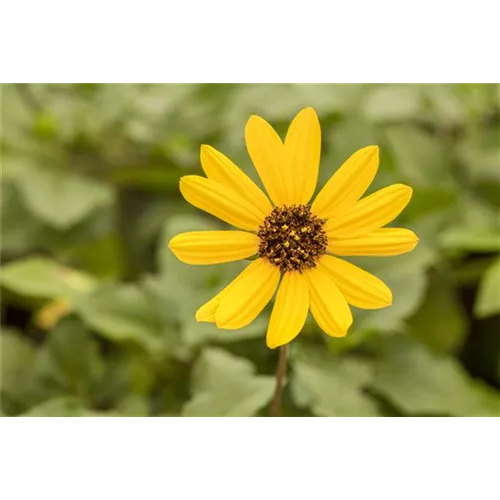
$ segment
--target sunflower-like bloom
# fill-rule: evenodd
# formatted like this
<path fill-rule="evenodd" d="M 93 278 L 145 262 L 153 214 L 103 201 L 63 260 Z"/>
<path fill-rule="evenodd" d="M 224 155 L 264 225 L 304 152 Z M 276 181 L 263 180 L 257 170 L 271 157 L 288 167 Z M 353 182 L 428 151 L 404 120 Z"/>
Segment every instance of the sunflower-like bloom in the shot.
<path fill-rule="evenodd" d="M 181 262 L 196 265 L 215 264 L 256 257 L 233 281 L 196 312 L 197 321 L 213 322 L 221 329 L 238 329 L 250 324 L 261 312 L 277 292 L 268 327 L 266 339 L 268 347 L 274 348 L 288 343 L 299 334 L 310 310 L 319 327 L 327 334 L 334 337 L 344 337 L 353 321 L 349 305 L 366 309 L 375 309 L 391 306 L 392 292 L 380 279 L 339 257 L 350 256 L 389 256 L 410 252 L 419 240 L 412 231 L 400 228 L 383 228 L 407 206 L 413 190 L 407 185 L 393 184 L 361 199 L 375 177 L 379 162 L 378 146 L 368 146 L 354 153 L 332 176 L 309 206 L 317 184 L 321 145 L 321 130 L 316 112 L 310 107 L 301 111 L 290 124 L 284 143 L 266 120 L 254 115 L 247 122 L 245 136 L 248 152 L 267 192 L 268 196 L 228 158 L 210 146 L 201 146 L 201 163 L 207 178 L 190 174 L 180 179 L 180 191 L 188 202 L 239 229 L 235 230 L 189 232 L 177 235 L 170 242 L 169 247 Z"/>

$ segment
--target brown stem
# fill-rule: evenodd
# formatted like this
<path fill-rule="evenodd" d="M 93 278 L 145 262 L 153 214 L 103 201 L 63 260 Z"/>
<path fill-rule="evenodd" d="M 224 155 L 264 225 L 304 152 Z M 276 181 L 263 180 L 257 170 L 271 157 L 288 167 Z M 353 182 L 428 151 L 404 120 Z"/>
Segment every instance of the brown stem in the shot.
<path fill-rule="evenodd" d="M 275 390 L 272 403 L 270 415 L 273 417 L 278 417 L 283 389 L 283 382 L 286 371 L 288 351 L 288 344 L 280 347 L 279 350 L 279 357 L 277 369 L 276 374 L 276 381 Z"/>

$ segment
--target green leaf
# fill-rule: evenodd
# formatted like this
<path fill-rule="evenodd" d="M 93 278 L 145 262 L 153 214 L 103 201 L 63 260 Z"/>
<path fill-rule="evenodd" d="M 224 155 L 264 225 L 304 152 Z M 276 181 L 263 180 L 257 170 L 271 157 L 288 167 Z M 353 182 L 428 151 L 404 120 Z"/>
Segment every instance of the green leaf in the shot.
<path fill-rule="evenodd" d="M 453 186 L 455 181 L 451 171 L 450 160 L 440 142 L 433 136 L 424 130 L 412 125 L 406 124 L 389 127 L 386 132 L 390 148 L 394 156 L 394 162 L 398 170 L 412 186 L 425 186 L 430 187 L 441 186 Z"/>
<path fill-rule="evenodd" d="M 452 358 L 434 354 L 418 342 L 403 338 L 394 338 L 383 344 L 382 356 L 376 365 L 375 377 L 371 386 L 376 392 L 385 397 L 404 413 L 414 415 L 484 416 L 500 416 L 500 394 L 479 381 L 472 380 L 459 363 Z"/>
<path fill-rule="evenodd" d="M 434 84 L 424 86 L 423 89 L 432 106 L 432 112 L 436 115 L 439 120 L 449 126 L 460 124 L 466 119 L 466 107 L 455 86 Z"/>
<path fill-rule="evenodd" d="M 327 151 L 323 151 L 317 189 L 318 193 L 322 185 L 326 183 L 337 169 L 356 151 L 361 148 L 377 143 L 374 126 L 357 116 L 348 116 L 341 122 L 341 126 L 334 129 L 331 134 L 326 135 L 323 131 L 324 136 L 323 140 Z"/>
<path fill-rule="evenodd" d="M 456 86 L 457 90 L 460 91 L 460 97 L 467 109 L 469 116 L 469 121 L 473 121 L 474 119 L 478 119 L 487 112 L 499 104 L 497 95 L 498 88 L 498 84 L 467 83 L 465 84 L 460 84 Z"/>
<path fill-rule="evenodd" d="M 155 310 L 161 324 L 165 326 L 176 327 L 184 318 L 183 313 L 182 300 L 189 302 L 189 297 L 182 288 L 181 282 L 177 287 L 172 287 L 170 282 L 166 281 L 163 277 L 153 276 L 148 276 L 141 282 L 142 288 L 153 310 Z"/>
<path fill-rule="evenodd" d="M 43 225 L 26 209 L 13 184 L 2 180 L 1 215 L 2 231 L 2 240 L 1 251 L 3 256 L 6 253 L 21 253 L 26 252 L 36 247 L 39 243 L 39 239 L 43 229 Z"/>
<path fill-rule="evenodd" d="M 134 186 L 157 192 L 178 192 L 179 179 L 182 175 L 193 174 L 197 174 L 197 171 L 189 172 L 177 170 L 170 170 L 163 167 L 124 166 L 113 170 L 110 174 L 110 180 L 117 185 L 126 187 L 130 186 Z"/>
<path fill-rule="evenodd" d="M 423 187 L 414 191 L 410 204 L 405 210 L 404 215 L 409 219 L 414 219 L 431 214 L 436 214 L 440 212 L 447 211 L 454 207 L 458 200 L 459 194 L 458 190 L 454 187 Z"/>
<path fill-rule="evenodd" d="M 261 315 L 249 325 L 243 328 L 236 330 L 226 330 L 217 328 L 214 323 L 201 322 L 197 322 L 194 314 L 183 321 L 182 334 L 183 338 L 189 346 L 194 346 L 212 341 L 223 343 L 228 343 L 257 338 L 263 338 L 267 329 L 268 319 L 267 315 Z"/>
<path fill-rule="evenodd" d="M 204 277 L 207 271 L 216 266 L 191 266 L 181 263 L 173 254 L 168 245 L 171 239 L 176 235 L 183 232 L 213 230 L 222 229 L 221 225 L 217 223 L 215 219 L 211 220 L 199 215 L 187 215 L 186 214 L 173 216 L 167 219 L 161 233 L 157 256 L 158 266 L 162 274 L 167 275 L 172 274 L 184 277 L 186 273 L 192 272 L 193 278 L 200 275 Z M 203 278 L 197 280 L 196 284 L 202 283 Z"/>
<path fill-rule="evenodd" d="M 93 289 L 95 285 L 94 279 L 88 274 L 62 266 L 53 260 L 45 257 L 31 257 L 15 261 L 3 266 L 0 281 L 1 285 L 7 289 L 23 296 L 41 298 L 56 298 L 63 297 L 70 298 L 77 294 L 86 293 Z"/>
<path fill-rule="evenodd" d="M 412 230 L 417 234 L 419 241 L 417 248 L 417 252 L 421 251 L 423 246 L 426 250 L 426 251 L 433 255 L 433 263 L 439 260 L 440 254 L 440 250 L 439 239 L 442 234 L 444 228 L 448 226 L 451 217 L 453 217 L 454 211 L 450 206 L 450 209 L 427 214 L 425 216 L 414 219 L 407 223 L 402 223 L 400 227 L 406 227 Z M 386 260 L 392 261 L 392 257 Z"/>
<path fill-rule="evenodd" d="M 360 100 L 366 92 L 366 87 L 361 84 L 327 84 L 323 85 L 307 84 L 293 84 L 300 91 L 300 96 L 295 105 L 295 109 L 291 110 L 290 119 L 304 107 L 303 103 L 306 103 L 319 111 L 323 117 L 327 114 L 344 114 L 357 108 Z"/>
<path fill-rule="evenodd" d="M 156 361 L 149 356 L 144 357 L 143 353 L 120 349 L 114 349 L 112 356 L 106 360 L 105 371 L 99 383 L 93 386 L 92 399 L 96 406 L 101 407 L 118 407 L 123 404 L 127 409 L 135 405 L 134 400 L 136 397 L 146 399 L 149 395 L 156 380 L 155 378 L 156 374 L 152 364 Z M 160 363 L 164 364 L 163 359 Z"/>
<path fill-rule="evenodd" d="M 494 181 L 487 179 L 482 179 L 474 186 L 477 193 L 486 201 L 500 210 L 500 180 Z"/>
<path fill-rule="evenodd" d="M 121 416 L 134 417 L 145 417 L 149 416 L 149 405 L 147 400 L 143 397 L 136 395 L 129 395 L 121 401 L 114 411 Z"/>
<path fill-rule="evenodd" d="M 421 240 L 415 250 L 410 253 L 388 259 L 358 258 L 349 258 L 353 263 L 371 272 L 385 282 L 392 291 L 393 299 L 392 305 L 386 308 L 377 310 L 356 310 L 354 324 L 355 330 L 373 330 L 385 332 L 394 332 L 404 329 L 404 321 L 416 311 L 424 297 L 427 281 L 426 270 L 435 259 L 435 255 L 426 246 Z"/>
<path fill-rule="evenodd" d="M 265 312 L 249 325 L 241 329 L 235 330 L 218 329 L 214 324 L 196 321 L 195 316 L 197 309 L 218 293 L 225 284 L 220 284 L 216 287 L 208 287 L 208 283 L 198 285 L 198 288 L 191 288 L 191 284 L 176 278 L 172 274 L 167 277 L 158 278 L 149 277 L 143 284 L 149 292 L 154 305 L 163 324 L 171 331 L 180 331 L 180 335 L 172 335 L 171 344 L 171 350 L 175 350 L 178 356 L 182 357 L 189 356 L 189 351 L 198 346 L 210 342 L 230 343 L 250 339 L 263 337 L 267 328 L 268 316 Z M 238 274 L 235 270 L 234 275 L 226 281 L 229 281 Z M 181 262 L 180 266 L 187 266 Z"/>
<path fill-rule="evenodd" d="M 225 228 L 214 221 L 199 216 L 177 215 L 168 219 L 162 231 L 157 257 L 161 275 L 161 280 L 165 298 L 169 303 L 174 304 L 173 314 L 180 322 L 189 321 L 194 318 L 196 310 L 235 278 L 247 264 L 242 261 L 224 264 L 207 266 L 193 266 L 181 262 L 176 258 L 168 247 L 168 243 L 173 236 L 183 232 L 198 230 L 212 230 Z"/>
<path fill-rule="evenodd" d="M 47 298 L 53 298 L 61 296 L 65 292 L 65 287 L 62 277 L 61 269 L 56 262 L 50 259 L 42 257 L 38 257 L 11 262 L 3 267 L 0 279 L 2 286 L 14 292 L 24 296 Z"/>
<path fill-rule="evenodd" d="M 109 340 L 117 342 L 132 342 L 140 345 L 147 350 L 154 351 L 162 350 L 165 342 L 164 328 L 152 303 L 143 289 L 136 285 L 105 284 L 90 294 L 79 299 L 75 304 L 76 311 L 80 314 L 84 322 L 91 328 Z"/>
<path fill-rule="evenodd" d="M 297 404 L 302 407 L 308 406 L 316 416 L 378 416 L 377 406 L 373 400 L 362 391 L 373 375 L 373 369 L 367 361 L 355 358 L 340 358 L 317 350 L 307 349 L 299 345 L 293 351 L 292 364 L 293 362 L 292 394 Z"/>
<path fill-rule="evenodd" d="M 422 107 L 422 97 L 420 88 L 414 85 L 385 85 L 372 89 L 365 101 L 364 108 L 366 116 L 371 120 L 377 122 L 385 122 L 405 120 L 412 118 L 418 115 Z"/>
<path fill-rule="evenodd" d="M 500 228 L 500 210 L 477 195 L 470 196 L 469 193 L 464 193 L 462 201 L 460 205 L 461 225 L 469 229 L 493 231 L 499 234 Z"/>
<path fill-rule="evenodd" d="M 500 126 L 496 125 L 483 129 L 477 129 L 459 145 L 458 153 L 462 162 L 466 165 L 468 177 L 475 183 L 482 181 L 486 181 L 495 185 L 498 197 L 498 193 L 500 178 L 500 166 L 499 143 Z"/>
<path fill-rule="evenodd" d="M 72 261 L 80 267 L 85 266 L 85 261 L 79 258 L 76 251 L 80 246 L 104 237 L 112 232 L 113 225 L 116 224 L 116 219 L 108 208 L 104 207 L 95 211 L 92 216 L 85 219 L 68 229 L 64 230 L 59 230 L 40 222 L 40 230 L 36 232 L 35 239 L 32 243 L 31 248 L 35 249 L 35 252 L 42 251 L 55 256 L 59 256 L 66 261 Z M 93 271 L 90 267 L 89 271 Z"/>
<path fill-rule="evenodd" d="M 472 259 L 460 263 L 462 264 L 455 268 L 452 273 L 452 281 L 459 287 L 475 287 L 490 265 L 496 260 L 494 256 L 486 256 Z"/>
<path fill-rule="evenodd" d="M 442 249 L 458 253 L 473 252 L 491 252 L 500 250 L 500 235 L 499 231 L 500 223 L 500 212 L 493 206 L 482 199 L 476 194 L 472 195 L 467 192 L 463 192 L 460 201 L 456 208 L 456 213 L 451 216 L 449 221 L 445 230 L 441 232 L 438 242 Z"/>
<path fill-rule="evenodd" d="M 32 408 L 28 411 L 20 416 L 25 417 L 97 417 L 106 416 L 106 413 L 94 411 L 85 408 L 77 398 L 69 397 L 58 397 L 46 401 Z"/>
<path fill-rule="evenodd" d="M 97 341 L 90 333 L 75 317 L 63 319 L 54 330 L 50 332 L 41 352 L 39 362 L 39 373 L 46 379 L 58 385 L 63 391 L 82 397 L 89 398 L 92 385 L 98 382 L 104 371 L 104 364 L 101 358 Z"/>
<path fill-rule="evenodd" d="M 455 229 L 451 229 L 442 234 L 440 241 L 440 246 L 446 250 L 455 250 L 469 252 L 491 252 L 500 251 L 500 235 L 493 231 L 470 228 L 457 228 Z"/>
<path fill-rule="evenodd" d="M 408 320 L 409 332 L 420 339 L 437 352 L 456 352 L 462 347 L 468 328 L 468 320 L 466 312 L 460 302 L 455 290 L 444 281 L 440 276 L 429 282 L 423 303 L 416 313 Z"/>
<path fill-rule="evenodd" d="M 267 113 L 267 119 L 273 121 L 277 120 L 290 119 L 294 113 L 298 112 L 297 106 L 301 95 L 301 87 L 291 84 L 279 84 L 275 86 L 271 86 L 266 84 L 259 84 L 255 85 L 240 85 L 235 89 L 232 106 L 228 111 L 225 116 L 230 126 L 242 117 L 246 117 L 252 113 Z M 282 99 L 274 99 L 277 91 L 278 91 Z"/>
<path fill-rule="evenodd" d="M 36 350 L 34 344 L 16 330 L 2 327 L 1 342 L 1 383 L 2 403 L 3 411 L 9 414 L 13 414 L 18 413 L 34 402 L 34 379 L 33 368 L 36 357 Z"/>
<path fill-rule="evenodd" d="M 72 259 L 76 259 L 80 265 L 96 276 L 103 278 L 115 278 L 123 275 L 125 265 L 123 248 L 121 246 L 121 242 L 117 234 L 109 234 L 102 238 L 88 241 L 73 248 L 71 255 Z"/>
<path fill-rule="evenodd" d="M 180 332 L 179 326 L 184 318 L 179 313 L 182 309 L 179 303 L 179 295 L 184 296 L 178 293 L 177 289 L 167 287 L 165 283 L 161 278 L 150 276 L 141 281 L 141 287 L 154 313 L 157 322 L 162 332 L 162 351 L 178 359 L 186 359 L 191 357 Z"/>
<path fill-rule="evenodd" d="M 474 310 L 476 316 L 482 318 L 496 314 L 500 312 L 500 257 L 488 267 L 480 283 Z"/>
<path fill-rule="evenodd" d="M 60 229 L 66 229 L 79 222 L 96 209 L 103 206 L 110 206 L 113 202 L 113 192 L 109 186 L 95 180 L 61 169 L 40 167 L 25 169 L 18 180 L 18 186 L 28 209 L 37 217 L 54 227 Z"/>
<path fill-rule="evenodd" d="M 251 362 L 245 359 L 236 357 L 221 349 L 208 348 L 203 351 L 195 366 L 192 382 L 192 389 L 193 397 L 183 408 L 183 416 L 211 416 L 242 417 L 255 415 L 259 410 L 270 402 L 274 391 L 274 377 L 255 375 L 255 369 Z"/>
<path fill-rule="evenodd" d="M 48 140 L 54 139 L 57 135 L 59 126 L 58 122 L 57 117 L 53 115 L 49 112 L 42 112 L 36 116 L 35 122 L 33 126 L 34 131 L 36 135 L 43 139 Z"/>
<path fill-rule="evenodd" d="M 26 106 L 21 97 L 17 84 L 2 84 L 2 149 L 7 146 L 22 144 L 25 139 L 25 133 L 31 124 L 33 119 L 33 110 Z M 7 166 L 3 156 L 2 177 Z"/>

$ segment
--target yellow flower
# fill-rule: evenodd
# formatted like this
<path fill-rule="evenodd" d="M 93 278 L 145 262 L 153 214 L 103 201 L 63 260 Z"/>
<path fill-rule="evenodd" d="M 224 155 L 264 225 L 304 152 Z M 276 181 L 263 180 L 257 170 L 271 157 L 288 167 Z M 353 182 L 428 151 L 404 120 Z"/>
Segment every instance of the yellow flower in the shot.
<path fill-rule="evenodd" d="M 257 256 L 230 284 L 196 312 L 197 321 L 214 322 L 219 328 L 238 329 L 250 324 L 268 304 L 278 289 L 268 327 L 266 340 L 268 347 L 273 348 L 289 343 L 303 328 L 309 309 L 322 331 L 333 337 L 344 337 L 353 321 L 349 305 L 366 309 L 375 309 L 392 305 L 392 292 L 379 278 L 336 256 L 387 256 L 410 252 L 419 240 L 411 230 L 397 228 L 382 228 L 401 213 L 412 197 L 412 188 L 401 184 L 391 185 L 360 200 L 375 177 L 379 162 L 378 146 L 365 147 L 354 153 L 331 177 L 310 206 L 308 204 L 316 188 L 321 150 L 321 131 L 316 112 L 310 107 L 301 111 L 291 123 L 284 142 L 264 119 L 252 115 L 247 123 L 245 133 L 247 149 L 269 197 L 227 157 L 210 146 L 201 146 L 201 164 L 207 177 L 188 175 L 180 179 L 180 192 L 189 203 L 240 229 L 240 231 L 204 231 L 179 234 L 170 241 L 169 247 L 181 262 L 197 265 L 224 263 Z"/>

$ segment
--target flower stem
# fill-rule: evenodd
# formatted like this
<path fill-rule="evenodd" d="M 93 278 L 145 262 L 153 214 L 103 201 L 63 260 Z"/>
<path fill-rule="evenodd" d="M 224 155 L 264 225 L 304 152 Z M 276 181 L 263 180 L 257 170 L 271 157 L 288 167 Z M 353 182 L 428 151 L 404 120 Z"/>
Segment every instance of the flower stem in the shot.
<path fill-rule="evenodd" d="M 272 403 L 270 416 L 274 417 L 278 417 L 281 403 L 281 399 L 283 390 L 283 380 L 286 373 L 287 360 L 288 354 L 288 344 L 279 347 L 279 357 L 277 369 L 276 374 L 276 381 L 275 390 Z"/>

